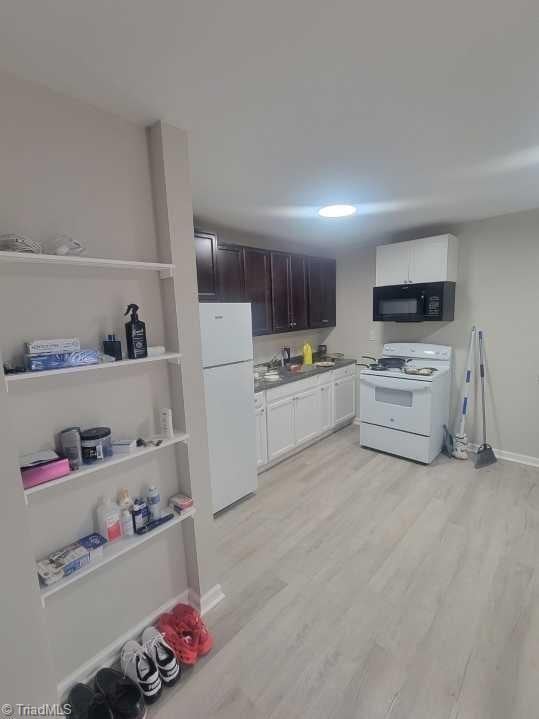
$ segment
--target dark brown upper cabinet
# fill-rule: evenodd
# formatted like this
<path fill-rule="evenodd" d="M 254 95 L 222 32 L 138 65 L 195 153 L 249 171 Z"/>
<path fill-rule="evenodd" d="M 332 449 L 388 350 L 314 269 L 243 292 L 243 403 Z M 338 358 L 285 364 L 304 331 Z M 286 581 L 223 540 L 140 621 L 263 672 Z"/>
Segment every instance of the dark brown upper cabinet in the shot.
<path fill-rule="evenodd" d="M 271 252 L 272 301 L 273 327 L 274 333 L 306 329 L 307 325 L 307 292 L 305 258 L 299 255 L 294 255 L 278 252 Z"/>
<path fill-rule="evenodd" d="M 306 257 L 299 255 L 291 255 L 290 269 L 291 275 L 291 317 L 294 330 L 300 330 L 308 327 L 308 303 L 307 280 L 307 266 Z"/>
<path fill-rule="evenodd" d="M 336 325 L 336 264 L 334 260 L 229 244 L 220 241 L 215 234 L 195 230 L 196 260 L 200 301 L 247 301 L 252 305 L 253 336 L 314 328 L 332 327 Z"/>
<path fill-rule="evenodd" d="M 245 297 L 244 284 L 243 251 L 243 247 L 235 245 L 226 244 L 217 240 L 216 249 L 216 276 L 217 298 L 222 301 L 244 301 Z"/>
<path fill-rule="evenodd" d="M 198 283 L 199 300 L 217 300 L 216 271 L 216 249 L 217 239 L 215 235 L 203 232 L 195 231 L 195 242 L 196 264 Z"/>
<path fill-rule="evenodd" d="M 336 260 L 314 257 L 308 257 L 309 312 L 309 327 L 314 328 L 332 327 L 336 325 Z"/>
<path fill-rule="evenodd" d="M 270 253 L 266 250 L 244 247 L 243 252 L 244 284 L 244 300 L 251 303 L 253 335 L 272 334 L 271 280 Z"/>

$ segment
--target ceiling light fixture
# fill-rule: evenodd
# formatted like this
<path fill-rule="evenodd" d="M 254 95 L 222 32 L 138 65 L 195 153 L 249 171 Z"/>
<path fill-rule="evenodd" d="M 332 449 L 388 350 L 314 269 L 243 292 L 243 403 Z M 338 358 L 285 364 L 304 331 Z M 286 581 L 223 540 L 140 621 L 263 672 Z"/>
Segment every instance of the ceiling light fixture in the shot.
<path fill-rule="evenodd" d="M 337 204 L 335 205 L 331 205 L 325 206 L 319 209 L 318 213 L 321 217 L 328 218 L 339 218 L 351 216 L 357 214 L 357 209 L 355 206 L 347 204 Z"/>

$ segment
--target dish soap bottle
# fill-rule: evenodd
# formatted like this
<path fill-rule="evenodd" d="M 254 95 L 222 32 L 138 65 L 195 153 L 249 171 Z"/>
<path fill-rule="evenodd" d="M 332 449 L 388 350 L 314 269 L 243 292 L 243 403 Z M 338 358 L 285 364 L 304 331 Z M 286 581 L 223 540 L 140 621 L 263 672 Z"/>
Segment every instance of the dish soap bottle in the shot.
<path fill-rule="evenodd" d="M 138 314 L 139 306 L 135 304 L 129 304 L 124 315 L 131 313 L 131 320 L 125 324 L 126 332 L 128 358 L 132 359 L 147 358 L 147 344 L 145 323 L 139 319 Z"/>
<path fill-rule="evenodd" d="M 303 347 L 303 364 L 306 365 L 312 365 L 313 361 L 312 360 L 312 347 L 310 343 L 306 342 Z"/>

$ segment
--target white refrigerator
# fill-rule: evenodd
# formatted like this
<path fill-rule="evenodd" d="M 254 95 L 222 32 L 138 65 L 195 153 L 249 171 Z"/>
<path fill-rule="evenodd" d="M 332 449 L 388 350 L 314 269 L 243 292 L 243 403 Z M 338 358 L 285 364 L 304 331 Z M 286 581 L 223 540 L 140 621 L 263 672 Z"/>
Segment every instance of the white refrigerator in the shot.
<path fill-rule="evenodd" d="M 256 424 L 254 400 L 253 353 L 251 307 L 250 303 L 200 303 L 200 314 L 203 368 L 209 445 L 210 473 L 214 513 L 217 512 L 257 490 Z"/>

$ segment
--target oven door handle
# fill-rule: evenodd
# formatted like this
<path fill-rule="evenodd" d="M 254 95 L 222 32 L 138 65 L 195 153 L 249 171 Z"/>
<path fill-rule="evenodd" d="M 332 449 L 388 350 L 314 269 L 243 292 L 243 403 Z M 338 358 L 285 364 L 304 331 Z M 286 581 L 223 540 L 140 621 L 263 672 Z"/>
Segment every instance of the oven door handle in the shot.
<path fill-rule="evenodd" d="M 430 382 L 405 379 L 396 379 L 385 377 L 378 378 L 370 375 L 365 376 L 361 373 L 360 378 L 360 383 L 374 387 L 382 388 L 406 392 L 407 391 L 417 392 L 428 391 L 431 383 Z"/>

